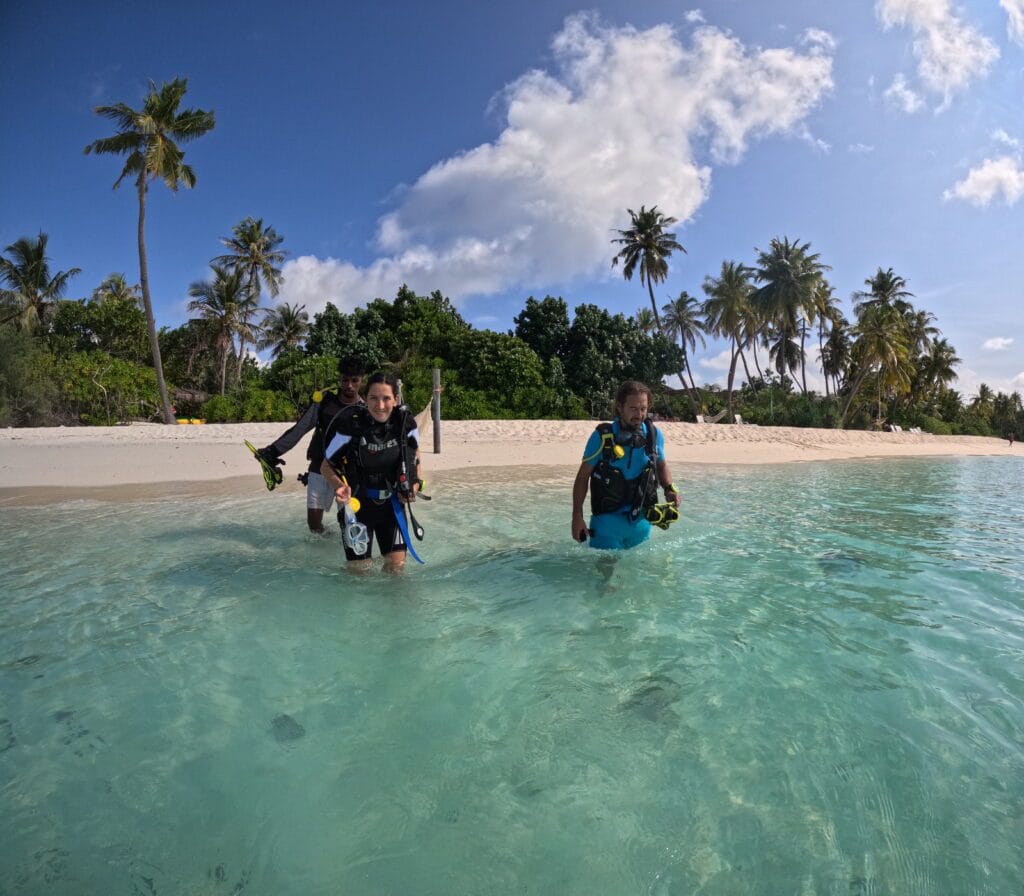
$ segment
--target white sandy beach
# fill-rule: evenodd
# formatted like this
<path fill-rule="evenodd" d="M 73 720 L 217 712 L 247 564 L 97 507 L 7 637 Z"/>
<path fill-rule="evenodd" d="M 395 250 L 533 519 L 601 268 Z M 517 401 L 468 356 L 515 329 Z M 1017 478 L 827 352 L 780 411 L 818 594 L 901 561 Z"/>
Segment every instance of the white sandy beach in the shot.
<path fill-rule="evenodd" d="M 169 484 L 202 484 L 201 493 L 259 489 L 264 486 L 257 466 L 242 440 L 247 439 L 259 448 L 271 442 L 288 428 L 288 423 L 177 425 L 141 424 L 104 428 L 33 428 L 0 430 L 0 504 L 57 501 L 105 488 L 111 497 L 173 492 Z M 979 455 L 1008 456 L 1024 454 L 1024 445 L 1009 446 L 1005 440 L 991 438 L 712 424 L 662 423 L 670 464 L 766 464 L 858 458 Z M 444 421 L 441 426 L 441 452 L 434 455 L 432 424 L 424 422 L 421 437 L 424 475 L 451 470 L 533 465 L 576 467 L 593 421 L 497 421 Z M 300 488 L 294 477 L 306 468 L 305 440 L 285 457 L 285 488 Z"/>

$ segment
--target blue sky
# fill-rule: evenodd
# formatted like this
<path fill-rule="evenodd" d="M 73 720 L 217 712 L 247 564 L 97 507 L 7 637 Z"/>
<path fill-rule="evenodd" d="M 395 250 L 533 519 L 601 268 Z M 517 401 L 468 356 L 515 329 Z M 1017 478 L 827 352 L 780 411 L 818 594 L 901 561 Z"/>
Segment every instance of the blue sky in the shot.
<path fill-rule="evenodd" d="M 320 311 L 328 300 L 347 311 L 377 296 L 391 298 L 401 283 L 450 295 L 473 325 L 507 330 L 528 296 L 558 295 L 628 313 L 647 303 L 646 290 L 611 267 L 613 231 L 628 226 L 626 208 L 653 205 L 678 218 L 677 237 L 689 252 L 672 257 L 669 279 L 655 290 L 660 305 L 684 289 L 701 298 L 701 282 L 727 259 L 749 263 L 777 235 L 808 241 L 832 269 L 830 279 L 850 314 L 850 297 L 877 268 L 895 268 L 963 358 L 959 388 L 970 396 L 982 381 L 1000 390 L 1024 390 L 1024 248 L 1024 0 L 880 0 L 874 2 L 636 2 L 491 4 L 478 2 L 306 3 L 41 2 L 6 6 L 0 42 L 0 93 L 5 123 L 0 149 L 0 245 L 46 231 L 54 269 L 81 267 L 68 296 L 85 296 L 111 271 L 137 281 L 136 202 L 130 185 L 111 190 L 122 165 L 113 157 L 84 156 L 83 146 L 113 130 L 91 107 L 122 101 L 137 108 L 150 82 L 188 76 L 187 105 L 216 111 L 216 129 L 185 149 L 198 177 L 197 189 L 171 194 L 160 184 L 151 188 L 146 227 L 152 288 L 159 324 L 185 321 L 188 285 L 203 277 L 231 227 L 250 214 L 276 227 L 289 253 L 283 299 Z M 710 343 L 695 365 L 700 380 L 724 382 L 723 345 Z"/>

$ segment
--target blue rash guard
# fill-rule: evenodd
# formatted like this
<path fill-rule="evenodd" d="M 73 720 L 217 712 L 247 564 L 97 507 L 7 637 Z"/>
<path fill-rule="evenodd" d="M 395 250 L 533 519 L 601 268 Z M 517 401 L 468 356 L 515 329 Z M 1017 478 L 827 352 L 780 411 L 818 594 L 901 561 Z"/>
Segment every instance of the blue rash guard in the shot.
<path fill-rule="evenodd" d="M 615 512 L 592 515 L 590 520 L 591 536 L 589 543 L 593 549 L 627 549 L 637 546 L 649 538 L 652 525 L 641 515 L 634 522 L 629 519 L 630 505 L 624 505 Z M 648 460 L 645 448 L 623 445 L 624 457 L 609 461 L 612 466 L 621 470 L 626 480 L 636 479 L 646 467 Z M 596 429 L 591 435 L 584 450 L 583 462 L 596 466 L 602 462 L 600 433 Z M 664 439 L 661 431 L 656 428 L 654 464 L 665 459 Z M 620 423 L 617 417 L 612 423 L 612 431 L 616 437 L 620 431 Z M 646 441 L 647 423 L 642 423 L 640 432 Z"/>

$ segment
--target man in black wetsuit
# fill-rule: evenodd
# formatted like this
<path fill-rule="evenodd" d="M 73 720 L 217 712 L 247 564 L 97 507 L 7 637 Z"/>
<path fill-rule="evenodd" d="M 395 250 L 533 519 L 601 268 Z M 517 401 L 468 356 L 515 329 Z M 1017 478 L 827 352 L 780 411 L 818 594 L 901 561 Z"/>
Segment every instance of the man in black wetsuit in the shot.
<path fill-rule="evenodd" d="M 324 455 L 324 434 L 333 419 L 345 408 L 362 403 L 360 392 L 366 372 L 362 360 L 354 356 L 345 356 L 339 362 L 339 387 L 337 392 L 326 390 L 314 393 L 312 402 L 299 420 L 277 440 L 259 451 L 260 456 L 275 466 L 285 464 L 281 456 L 296 446 L 305 434 L 312 429 L 314 433 L 307 450 L 308 472 L 299 477 L 307 484 L 307 523 L 311 532 L 322 534 L 326 531 L 322 523 L 324 512 L 331 509 L 335 500 L 334 488 L 327 485 L 320 471 Z"/>

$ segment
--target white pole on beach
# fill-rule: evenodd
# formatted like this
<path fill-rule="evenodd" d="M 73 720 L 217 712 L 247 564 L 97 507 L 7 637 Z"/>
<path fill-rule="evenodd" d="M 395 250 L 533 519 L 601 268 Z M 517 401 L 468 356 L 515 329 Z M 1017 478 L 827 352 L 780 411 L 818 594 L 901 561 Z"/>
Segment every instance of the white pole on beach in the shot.
<path fill-rule="evenodd" d="M 434 368 L 432 372 L 433 380 L 433 389 L 431 407 L 431 411 L 433 426 L 433 450 L 435 454 L 441 453 L 441 408 L 440 399 L 442 389 L 440 379 L 440 368 Z"/>

